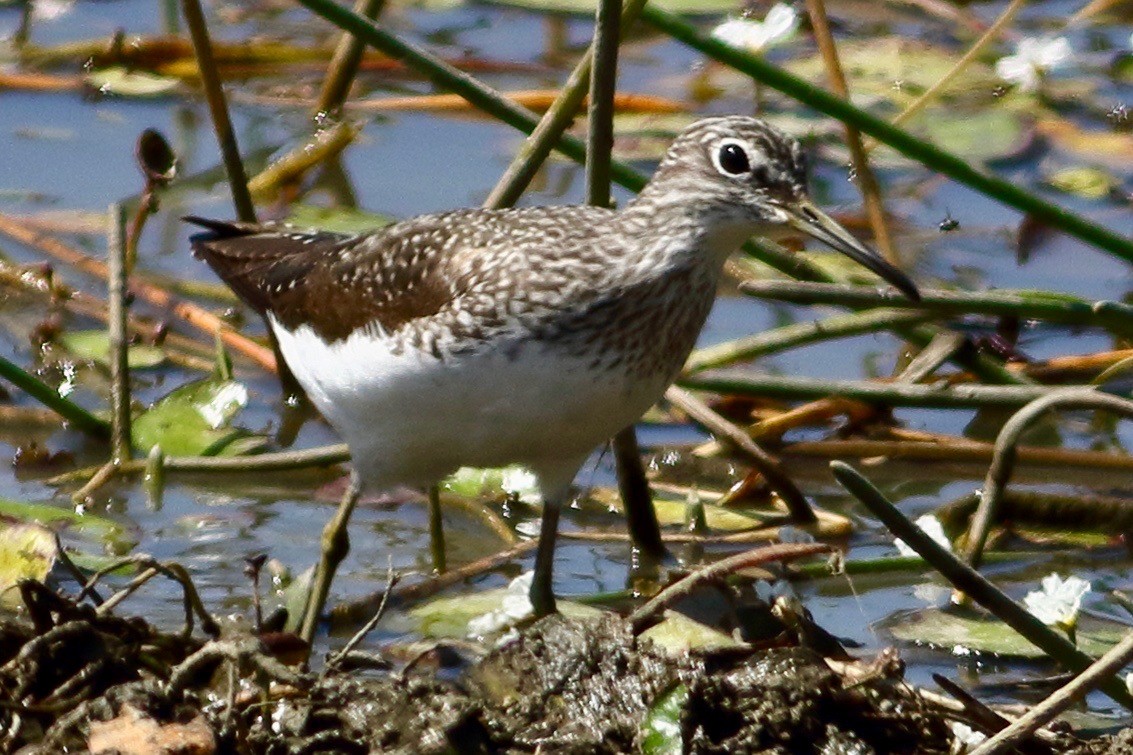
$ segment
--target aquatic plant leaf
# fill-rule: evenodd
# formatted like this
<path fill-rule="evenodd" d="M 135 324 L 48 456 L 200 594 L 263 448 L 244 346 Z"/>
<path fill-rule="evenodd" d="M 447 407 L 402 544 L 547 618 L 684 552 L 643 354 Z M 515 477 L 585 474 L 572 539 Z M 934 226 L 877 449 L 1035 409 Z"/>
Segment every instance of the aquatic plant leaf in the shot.
<path fill-rule="evenodd" d="M 647 638 L 663 648 L 671 654 L 678 655 L 693 649 L 702 650 L 714 650 L 740 647 L 741 644 L 728 635 L 714 628 L 699 622 L 678 611 L 666 610 L 662 620 L 643 632 L 641 636 Z"/>
<path fill-rule="evenodd" d="M 710 503 L 702 503 L 708 529 L 719 532 L 734 532 L 756 530 L 764 531 L 768 540 L 778 537 L 778 528 L 784 524 L 784 512 L 776 508 L 761 509 L 724 507 Z M 660 486 L 654 489 L 653 504 L 659 523 L 663 525 L 685 525 L 689 505 L 686 497 L 674 498 L 674 491 Z M 851 521 L 844 516 L 817 509 L 819 522 L 813 533 L 825 537 L 838 537 L 848 535 L 853 529 Z M 588 498 L 612 511 L 623 512 L 624 507 L 617 489 L 598 486 L 590 489 Z M 706 489 L 699 492 L 704 501 L 715 501 L 722 497 L 718 491 Z"/>
<path fill-rule="evenodd" d="M 0 521 L 0 607 L 12 607 L 19 604 L 20 597 L 18 591 L 12 589 L 23 579 L 45 580 L 57 556 L 54 533 L 39 524 L 17 523 Z"/>
<path fill-rule="evenodd" d="M 97 363 L 103 366 L 109 366 L 110 346 L 108 331 L 102 330 L 79 330 L 77 331 L 67 331 L 58 336 L 56 341 L 75 357 Z M 128 351 L 128 365 L 130 369 L 146 369 L 158 366 L 164 362 L 165 354 L 161 348 L 148 345 L 131 345 Z"/>
<path fill-rule="evenodd" d="M 1044 652 L 999 620 L 982 616 L 969 616 L 938 609 L 927 609 L 897 615 L 886 624 L 886 628 L 896 639 L 912 644 L 933 646 L 956 654 L 983 653 L 1006 657 L 1031 659 L 1047 657 Z M 1078 648 L 1089 654 L 1099 656 L 1122 640 L 1127 630 L 1119 625 L 1099 622 L 1088 617 L 1084 617 L 1077 631 Z"/>
<path fill-rule="evenodd" d="M 248 394 L 245 386 L 239 382 L 214 378 L 206 378 L 177 388 L 140 415 L 133 422 L 132 435 L 135 448 L 146 454 L 156 444 L 168 455 L 215 455 L 239 438 L 247 437 L 247 431 L 230 427 L 231 421 L 247 402 Z"/>
<path fill-rule="evenodd" d="M 351 234 L 375 230 L 392 223 L 393 219 L 387 216 L 369 212 L 355 208 L 330 208 L 307 204 L 293 204 L 285 221 L 299 228 L 316 228 L 326 231 Z"/>
<path fill-rule="evenodd" d="M 1114 80 L 1133 83 L 1133 53 L 1126 53 L 1121 55 L 1116 59 L 1111 67 L 1111 74 Z"/>
<path fill-rule="evenodd" d="M 782 520 L 782 512 L 768 512 L 764 514 L 750 510 L 733 510 L 710 504 L 703 504 L 706 523 L 709 530 L 721 532 L 746 530 L 766 526 L 768 519 Z M 659 523 L 663 525 L 680 525 L 685 523 L 689 503 L 655 496 L 654 505 Z"/>
<path fill-rule="evenodd" d="M 37 503 L 7 499 L 0 499 L 0 516 L 22 523 L 33 523 L 54 529 L 59 528 L 73 529 L 104 539 L 119 539 L 124 532 L 124 528 L 112 520 L 89 513 L 79 513 L 72 509 L 45 503 Z"/>
<path fill-rule="evenodd" d="M 659 697 L 647 713 L 642 725 L 641 747 L 644 755 L 680 755 L 684 752 L 681 731 L 681 714 L 688 701 L 689 691 L 686 685 L 679 684 Z"/>
<path fill-rule="evenodd" d="M 141 98 L 165 96 L 173 93 L 180 87 L 179 79 L 138 71 L 132 71 L 123 67 L 115 66 L 93 71 L 86 76 L 87 83 L 102 93 Z"/>
<path fill-rule="evenodd" d="M 953 153 L 962 155 L 971 162 L 981 162 L 1003 158 L 1020 153 L 1026 146 L 1027 136 L 1021 120 L 1017 114 L 1001 109 L 984 108 L 974 112 L 956 111 L 933 112 L 933 117 L 926 119 L 921 129 L 935 146 Z"/>
<path fill-rule="evenodd" d="M 463 467 L 445 479 L 442 485 L 443 489 L 463 497 L 472 498 L 487 496 L 514 495 L 518 500 L 534 505 L 540 504 L 542 500 L 536 477 L 524 467 L 517 465 L 510 465 L 502 468 L 483 468 Z"/>
<path fill-rule="evenodd" d="M 1089 199 L 1102 199 L 1109 195 L 1117 185 L 1116 180 L 1102 169 L 1088 167 L 1077 167 L 1059 170 L 1046 179 L 1047 183 L 1061 191 Z"/>
<path fill-rule="evenodd" d="M 466 638 L 470 635 L 469 623 L 475 619 L 503 608 L 505 599 L 514 594 L 505 587 L 469 594 L 438 598 L 413 608 L 408 615 L 416 625 L 415 629 L 425 636 L 435 638 Z M 568 618 L 591 619 L 604 613 L 601 609 L 559 598 L 557 605 L 559 612 Z"/>
<path fill-rule="evenodd" d="M 956 55 L 953 50 L 914 39 L 892 36 L 855 41 L 839 39 L 838 54 L 847 78 L 852 82 L 855 99 L 865 96 L 880 97 L 899 104 L 906 104 L 940 80 L 955 65 Z M 962 75 L 952 80 L 941 93 L 948 100 L 964 94 L 971 94 L 990 101 L 1001 82 L 988 65 L 977 62 L 969 65 Z M 822 81 L 826 75 L 826 65 L 819 53 L 787 62 L 788 70 L 812 81 Z M 933 108 L 932 114 L 944 111 Z"/>
<path fill-rule="evenodd" d="M 285 585 L 280 595 L 282 606 L 287 612 L 287 618 L 283 631 L 296 632 L 300 630 L 308 604 L 309 596 L 314 579 L 315 566 L 313 565 L 293 578 L 290 571 L 285 570 L 281 576 Z"/>

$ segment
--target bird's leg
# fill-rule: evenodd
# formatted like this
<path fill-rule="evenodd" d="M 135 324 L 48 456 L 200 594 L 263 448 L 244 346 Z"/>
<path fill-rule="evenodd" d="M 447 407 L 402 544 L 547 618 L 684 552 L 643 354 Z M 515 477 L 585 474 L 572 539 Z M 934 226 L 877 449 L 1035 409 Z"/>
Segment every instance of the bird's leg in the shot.
<path fill-rule="evenodd" d="M 446 556 L 439 488 L 436 484 L 428 488 L 428 509 L 430 544 L 434 570 L 438 573 L 444 573 L 446 569 Z"/>
<path fill-rule="evenodd" d="M 314 575 L 300 632 L 300 636 L 308 645 L 312 645 L 316 628 L 326 602 L 332 580 L 339 565 L 349 552 L 348 523 L 360 494 L 360 482 L 358 476 L 352 471 L 347 489 L 334 516 L 325 526 L 322 534 L 320 559 Z"/>
<path fill-rule="evenodd" d="M 536 618 L 541 618 L 557 611 L 553 587 L 553 565 L 557 529 L 562 502 L 558 499 L 549 499 L 544 502 L 539 540 L 537 548 L 534 573 L 529 595 Z"/>
<path fill-rule="evenodd" d="M 629 426 L 614 436 L 613 445 L 619 490 L 624 505 L 628 528 L 634 547 L 640 560 L 645 564 L 658 565 L 667 559 L 669 555 L 663 542 L 659 525 L 653 505 L 648 483 L 644 471 L 634 428 Z"/>

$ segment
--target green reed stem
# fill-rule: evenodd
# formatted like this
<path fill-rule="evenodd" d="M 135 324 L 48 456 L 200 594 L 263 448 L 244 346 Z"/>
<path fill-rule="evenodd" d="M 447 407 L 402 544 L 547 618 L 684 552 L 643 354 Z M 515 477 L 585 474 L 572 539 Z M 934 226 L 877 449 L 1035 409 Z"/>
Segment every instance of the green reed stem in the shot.
<path fill-rule="evenodd" d="M 686 388 L 711 391 L 722 394 L 752 395 L 783 400 L 811 400 L 830 397 L 838 397 L 892 406 L 932 408 L 968 408 L 997 407 L 1016 408 L 1046 395 L 1054 389 L 1042 386 L 961 384 L 949 387 L 932 385 L 774 376 L 732 370 L 683 377 L 677 382 Z"/>
<path fill-rule="evenodd" d="M 593 68 L 590 80 L 590 97 L 587 126 L 586 179 L 587 203 L 595 206 L 606 207 L 610 206 L 610 192 L 612 151 L 614 139 L 613 116 L 617 74 L 617 61 L 619 37 L 619 23 L 622 6 L 621 0 L 599 0 L 596 15 L 593 49 Z"/>
<path fill-rule="evenodd" d="M 926 569 L 926 561 L 919 555 L 905 556 L 893 555 L 874 558 L 849 559 L 839 563 L 837 575 L 863 576 L 899 573 L 924 573 Z M 1003 551 L 994 551 L 986 554 L 985 562 L 991 564 L 1008 564 L 1017 567 L 1023 567 L 1031 563 L 1048 562 L 1057 556 L 1048 551 L 1037 552 Z M 796 564 L 793 570 L 810 578 L 819 579 L 832 576 L 830 563 L 812 563 Z"/>
<path fill-rule="evenodd" d="M 809 344 L 884 330 L 922 322 L 932 316 L 919 312 L 896 311 L 889 309 L 874 309 L 817 320 L 792 324 L 694 351 L 686 362 L 685 373 L 692 373 L 723 366 L 734 362 L 750 360 Z M 838 284 L 828 284 L 834 287 Z"/>
<path fill-rule="evenodd" d="M 785 281 L 746 281 L 740 285 L 740 290 L 751 296 L 799 304 L 824 304 L 854 307 L 888 307 L 948 315 L 974 314 L 992 316 L 1011 316 L 1027 319 L 1035 319 L 1071 325 L 1104 327 L 1120 334 L 1133 334 L 1133 306 L 1117 302 L 1106 301 L 1092 302 L 1071 295 L 1044 291 L 1008 290 L 969 292 L 921 289 L 922 301 L 912 302 L 895 293 L 866 286 Z"/>
<path fill-rule="evenodd" d="M 801 281 L 837 285 L 846 285 L 799 254 L 789 252 L 777 244 L 764 240 L 751 240 L 744 245 L 743 250 L 748 255 Z M 1002 384 L 1026 384 L 1032 381 L 1007 369 L 1000 361 L 985 354 L 965 350 L 958 351 L 950 359 L 961 368 L 968 370 L 987 382 Z M 941 330 L 930 326 L 901 325 L 893 328 L 893 332 L 920 348 L 925 348 Z"/>
<path fill-rule="evenodd" d="M 127 325 L 128 309 L 126 298 L 128 287 L 128 267 L 126 241 L 126 221 L 124 208 L 119 204 L 112 204 L 108 214 L 109 225 L 107 242 L 108 252 L 108 336 L 110 353 L 111 399 L 111 458 L 116 464 L 131 458 L 131 396 L 128 359 L 129 337 Z"/>
<path fill-rule="evenodd" d="M 229 114 L 204 15 L 199 0 L 182 0 L 182 8 L 189 30 L 208 106 L 221 151 L 237 216 L 242 222 L 256 222 L 255 210 L 247 184 L 247 178 Z"/>
<path fill-rule="evenodd" d="M 161 469 L 166 472 L 176 473 L 239 474 L 290 471 L 333 466 L 350 462 L 349 448 L 343 443 L 294 451 L 272 452 L 248 456 L 221 457 L 211 456 L 161 456 Z M 44 483 L 54 486 L 63 485 L 87 478 L 100 467 L 75 469 L 50 478 Z M 134 474 L 146 471 L 149 459 L 132 459 L 119 465 L 117 472 L 121 474 Z M 0 375 L 3 375 L 3 362 L 0 360 Z"/>
<path fill-rule="evenodd" d="M 100 438 L 109 438 L 111 428 L 107 422 L 96 417 L 85 409 L 59 395 L 56 390 L 5 358 L 0 357 L 0 377 L 7 380 L 84 432 Z"/>
<path fill-rule="evenodd" d="M 1019 718 L 971 751 L 971 755 L 1001 755 L 1023 751 L 1023 747 L 1032 740 L 1038 730 L 1055 719 L 1072 706 L 1084 699 L 1090 691 L 1105 684 L 1120 685 L 1120 673 L 1133 659 L 1133 631 L 1127 631 L 1125 637 L 1088 668 L 1028 710 Z"/>
<path fill-rule="evenodd" d="M 339 110 L 343 105 L 359 69 L 365 47 L 364 41 L 348 33 L 344 33 L 336 48 L 320 93 L 315 110 L 316 117 L 320 114 Z M 386 0 L 357 0 L 354 7 L 354 12 L 368 19 L 376 19 L 384 6 Z"/>
<path fill-rule="evenodd" d="M 649 4 L 642 12 L 642 19 L 661 31 L 718 61 L 733 67 L 762 83 L 784 93 L 817 110 L 855 127 L 929 168 L 973 188 L 1014 208 L 1037 217 L 1045 223 L 1127 261 L 1133 261 L 1133 241 L 1039 197 L 1008 181 L 981 171 L 962 159 L 923 140 L 789 73 L 760 57 L 731 47 L 700 32 L 697 28 L 675 15 Z"/>

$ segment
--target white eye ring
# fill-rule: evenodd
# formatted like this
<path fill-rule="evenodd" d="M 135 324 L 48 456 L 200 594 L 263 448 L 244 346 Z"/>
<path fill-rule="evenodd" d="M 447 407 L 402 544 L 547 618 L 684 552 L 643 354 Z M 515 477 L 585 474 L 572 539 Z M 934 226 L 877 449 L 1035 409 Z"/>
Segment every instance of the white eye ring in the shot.
<path fill-rule="evenodd" d="M 723 176 L 736 177 L 750 174 L 752 169 L 749 145 L 739 139 L 729 138 L 720 141 L 717 147 L 713 150 L 711 158 L 714 166 Z"/>

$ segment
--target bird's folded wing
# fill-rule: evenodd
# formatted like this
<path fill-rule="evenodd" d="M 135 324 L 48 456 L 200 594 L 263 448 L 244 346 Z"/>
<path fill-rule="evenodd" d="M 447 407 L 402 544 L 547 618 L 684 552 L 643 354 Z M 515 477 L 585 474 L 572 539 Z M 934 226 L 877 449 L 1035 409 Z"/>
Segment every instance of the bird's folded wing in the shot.
<path fill-rule="evenodd" d="M 389 333 L 414 319 L 437 313 L 454 295 L 437 271 L 440 256 L 423 253 L 407 254 L 399 235 L 377 232 L 354 236 L 318 231 L 300 231 L 283 225 L 261 225 L 188 217 L 186 220 L 209 230 L 192 238 L 193 250 L 250 306 L 262 313 L 271 315 L 289 331 L 307 324 L 328 343 L 344 338 L 357 329 L 375 323 Z"/>

